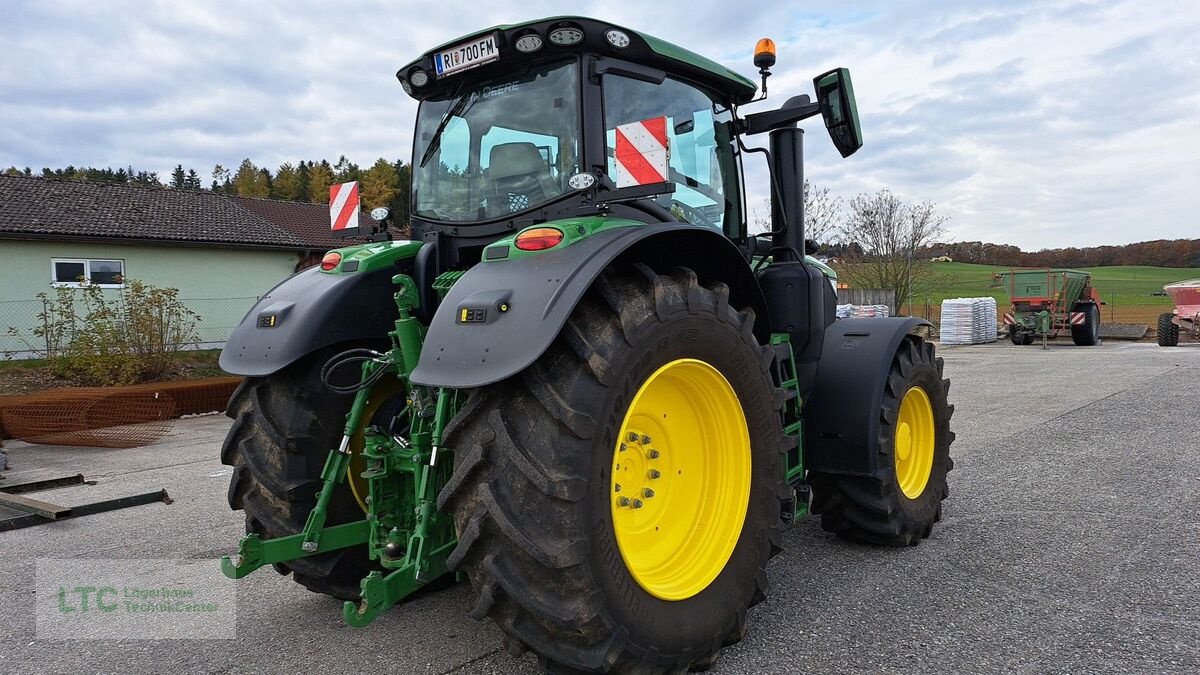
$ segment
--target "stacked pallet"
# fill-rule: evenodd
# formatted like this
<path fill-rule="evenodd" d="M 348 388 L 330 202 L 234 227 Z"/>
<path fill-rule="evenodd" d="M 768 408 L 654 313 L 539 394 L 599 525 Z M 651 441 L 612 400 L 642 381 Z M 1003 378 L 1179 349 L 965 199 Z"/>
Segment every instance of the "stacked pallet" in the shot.
<path fill-rule="evenodd" d="M 940 341 L 944 344 L 977 344 L 997 341 L 997 312 L 995 299 L 990 297 L 981 298 L 959 298 L 943 300 L 941 311 Z"/>

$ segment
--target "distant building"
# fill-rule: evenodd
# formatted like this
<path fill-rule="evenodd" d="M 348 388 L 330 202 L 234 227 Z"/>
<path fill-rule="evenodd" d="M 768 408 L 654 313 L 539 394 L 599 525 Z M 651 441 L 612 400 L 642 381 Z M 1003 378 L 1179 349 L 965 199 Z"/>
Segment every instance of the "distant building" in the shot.
<path fill-rule="evenodd" d="M 79 288 L 82 278 L 105 289 L 120 289 L 128 278 L 157 286 L 177 288 L 186 304 L 201 316 L 201 340 L 218 346 L 258 297 L 292 273 L 316 263 L 325 251 L 354 242 L 331 238 L 327 205 L 229 196 L 212 192 L 0 175 L 0 353 L 28 351 L 24 342 L 8 334 L 11 327 L 28 338 L 43 308 L 36 296 L 41 291 L 52 295 L 55 287 Z"/>

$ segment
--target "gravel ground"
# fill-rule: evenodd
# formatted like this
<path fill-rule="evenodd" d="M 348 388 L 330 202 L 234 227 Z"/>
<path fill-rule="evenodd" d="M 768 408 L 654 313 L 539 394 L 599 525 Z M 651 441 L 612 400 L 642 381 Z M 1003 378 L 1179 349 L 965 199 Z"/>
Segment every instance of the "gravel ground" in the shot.
<path fill-rule="evenodd" d="M 1200 672 L 1200 484 L 1194 456 L 1200 437 L 1200 344 L 1165 350 L 1151 344 L 1108 344 L 1098 347 L 1016 347 L 1006 344 L 942 348 L 952 386 L 955 467 L 944 519 L 931 538 L 916 548 L 893 550 L 846 544 L 824 533 L 811 518 L 786 532 L 785 551 L 771 563 L 771 597 L 750 613 L 748 638 L 723 652 L 715 673 L 865 672 Z M 70 505 L 165 487 L 175 500 L 0 534 L 0 672 L 239 672 L 354 671 L 490 673 L 537 672 L 532 656 L 514 658 L 501 651 L 498 629 L 466 617 L 474 599 L 466 584 L 419 596 L 362 630 L 343 626 L 338 602 L 313 594 L 266 569 L 237 582 L 237 641 L 170 640 L 66 641 L 39 639 L 34 628 L 33 572 L 38 558 L 144 558 L 209 559 L 229 551 L 241 534 L 241 517 L 224 506 L 229 471 L 215 457 L 229 420 L 213 416 L 180 420 L 170 436 L 154 446 L 131 450 L 76 449 L 9 443 L 12 482 L 83 472 L 98 484 L 54 490 L 37 496 Z"/>

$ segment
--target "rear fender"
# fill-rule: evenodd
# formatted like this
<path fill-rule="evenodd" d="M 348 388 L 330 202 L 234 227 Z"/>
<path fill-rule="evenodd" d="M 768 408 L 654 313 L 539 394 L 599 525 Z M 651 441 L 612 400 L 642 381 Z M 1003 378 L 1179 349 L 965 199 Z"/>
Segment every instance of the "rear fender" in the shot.
<path fill-rule="evenodd" d="M 672 222 L 606 229 L 563 248 L 507 260 L 495 260 L 475 265 L 455 283 L 437 310 L 427 332 L 420 360 L 410 379 L 415 383 L 437 387 L 474 388 L 501 381 L 526 369 L 549 347 L 586 291 L 608 266 L 625 262 L 643 262 L 659 270 L 681 265 L 691 268 L 705 281 L 723 281 L 730 286 L 730 302 L 736 307 L 751 307 L 756 313 L 755 333 L 762 344 L 769 341 L 769 324 L 762 293 L 739 249 L 725 236 L 713 230 Z"/>
<path fill-rule="evenodd" d="M 334 344 L 384 339 L 393 328 L 396 314 L 391 277 L 398 273 L 412 273 L 414 257 L 422 246 L 419 242 L 394 241 L 343 249 L 342 263 L 331 273 L 313 267 L 293 275 L 274 287 L 253 306 L 229 337 L 219 359 L 220 368 L 230 373 L 245 376 L 263 376 L 272 374 L 308 354 Z"/>
<path fill-rule="evenodd" d="M 803 407 L 805 467 L 812 471 L 869 476 L 876 472 L 881 410 L 886 382 L 892 361 L 902 341 L 918 326 L 932 324 L 920 318 L 888 318 L 839 319 L 826 329 L 822 351 L 811 396 Z"/>

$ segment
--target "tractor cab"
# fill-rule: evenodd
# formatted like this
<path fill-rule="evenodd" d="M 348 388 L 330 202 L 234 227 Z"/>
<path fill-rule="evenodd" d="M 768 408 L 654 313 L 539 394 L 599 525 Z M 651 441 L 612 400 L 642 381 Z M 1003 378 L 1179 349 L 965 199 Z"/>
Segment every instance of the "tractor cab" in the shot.
<path fill-rule="evenodd" d="M 478 261 L 482 247 L 502 235 L 550 220 L 596 212 L 598 202 L 615 215 L 647 222 L 678 221 L 719 231 L 745 248 L 747 236 L 738 134 L 747 131 L 736 107 L 754 100 L 756 84 L 715 62 L 647 35 L 592 19 L 561 17 L 509 26 L 498 26 L 436 48 L 396 72 L 404 90 L 420 102 L 413 148 L 412 222 L 415 238 L 444 235 L 455 240 L 441 244 L 444 265 L 463 269 Z"/>

